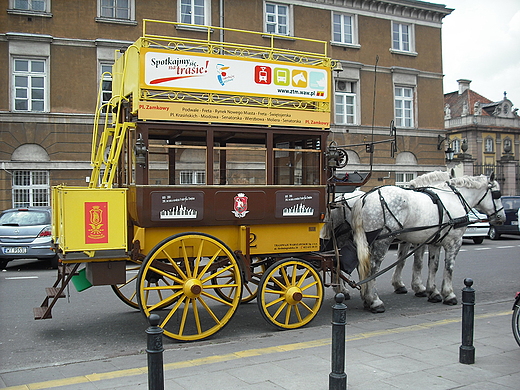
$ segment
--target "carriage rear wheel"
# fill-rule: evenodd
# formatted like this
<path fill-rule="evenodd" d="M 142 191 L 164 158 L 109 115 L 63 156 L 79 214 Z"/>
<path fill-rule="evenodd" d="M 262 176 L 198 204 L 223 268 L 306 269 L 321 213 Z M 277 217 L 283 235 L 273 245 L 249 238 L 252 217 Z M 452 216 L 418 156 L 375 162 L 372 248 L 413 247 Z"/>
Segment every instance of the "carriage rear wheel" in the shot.
<path fill-rule="evenodd" d="M 128 260 L 126 266 L 126 282 L 122 284 L 114 285 L 111 286 L 112 289 L 118 298 L 119 298 L 126 304 L 131 307 L 135 308 L 139 308 L 137 300 L 136 285 L 135 281 L 137 278 L 138 272 L 141 266 L 142 261 L 136 260 Z"/>
<path fill-rule="evenodd" d="M 277 261 L 265 272 L 261 279 L 258 292 L 258 304 L 261 313 L 266 320 L 278 328 L 283 329 L 294 329 L 308 324 L 317 314 L 322 305 L 324 293 L 323 284 L 320 276 L 314 267 L 306 261 L 294 258 Z"/>
<path fill-rule="evenodd" d="M 214 334 L 227 324 L 235 312 L 240 302 L 242 290 L 242 280 L 240 267 L 230 248 L 217 238 L 201 233 L 182 233 L 165 239 L 155 246 L 145 258 L 137 277 L 138 306 L 146 317 L 156 310 L 170 306 L 169 308 L 157 313 L 162 317 L 160 325 L 167 337 L 186 341 L 199 340 Z M 218 292 L 224 292 L 228 299 L 223 299 Z M 225 274 L 225 278 L 219 277 Z"/>
<path fill-rule="evenodd" d="M 241 303 L 247 303 L 253 300 L 257 297 L 258 287 L 262 276 L 266 269 L 265 263 L 262 259 L 258 258 L 253 258 L 253 262 L 252 262 L 250 267 L 251 271 L 251 278 L 248 282 L 244 281 Z M 226 284 L 229 279 L 233 276 L 228 273 L 224 273 L 219 276 L 213 279 L 214 284 Z M 232 301 L 232 297 L 228 296 L 226 289 L 215 288 L 215 292 L 222 298 L 230 302 Z"/>

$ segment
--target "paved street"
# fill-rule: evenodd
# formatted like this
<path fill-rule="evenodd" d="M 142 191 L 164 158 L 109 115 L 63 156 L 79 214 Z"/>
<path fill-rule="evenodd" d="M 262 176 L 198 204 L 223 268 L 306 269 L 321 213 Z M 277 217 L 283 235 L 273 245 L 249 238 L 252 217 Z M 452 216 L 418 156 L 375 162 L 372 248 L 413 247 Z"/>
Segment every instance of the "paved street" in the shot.
<path fill-rule="evenodd" d="M 410 294 L 393 295 L 386 275 L 378 281 L 379 291 L 388 311 L 380 316 L 364 312 L 357 292 L 347 304 L 347 369 L 349 388 L 416 388 L 420 381 L 428 380 L 432 388 L 514 388 L 518 382 L 517 366 L 520 350 L 514 341 L 510 328 L 511 310 L 514 293 L 519 288 L 518 251 L 520 240 L 514 238 L 497 241 L 486 240 L 482 245 L 465 244 L 458 258 L 455 274 L 457 295 L 460 299 L 461 280 L 468 275 L 474 279 L 477 299 L 475 333 L 476 361 L 474 365 L 458 364 L 460 340 L 460 307 L 431 304 Z M 108 287 L 96 287 L 81 293 L 70 291 L 70 303 L 63 299 L 51 320 L 32 321 L 32 307 L 39 305 L 45 287 L 56 272 L 33 264 L 16 264 L 0 274 L 0 294 L 4 303 L 0 324 L 4 330 L 0 336 L 0 387 L 17 389 L 50 388 L 88 389 L 147 388 L 145 323 L 144 317 L 121 303 Z M 168 389 L 212 389 L 229 388 L 266 389 L 326 389 L 330 370 L 330 348 L 332 291 L 327 291 L 326 300 L 317 318 L 307 327 L 292 331 L 273 331 L 261 317 L 254 302 L 240 307 L 237 314 L 225 328 L 211 339 L 193 343 L 178 343 L 165 338 L 165 376 Z"/>

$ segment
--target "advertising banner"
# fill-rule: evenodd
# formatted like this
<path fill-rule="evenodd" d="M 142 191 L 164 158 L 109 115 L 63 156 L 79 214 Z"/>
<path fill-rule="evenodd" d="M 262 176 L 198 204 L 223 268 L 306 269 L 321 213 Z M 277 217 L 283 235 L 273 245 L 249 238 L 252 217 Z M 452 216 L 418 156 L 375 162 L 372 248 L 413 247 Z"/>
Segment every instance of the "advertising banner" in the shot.
<path fill-rule="evenodd" d="M 271 109 L 263 107 L 256 107 L 209 105 L 205 105 L 194 103 L 152 102 L 141 101 L 138 106 L 139 108 L 138 113 L 139 119 L 148 120 L 159 120 L 180 121 L 224 123 L 251 124 L 283 126 L 293 126 L 313 128 L 330 128 L 330 113 L 326 112 L 280 109 Z"/>
<path fill-rule="evenodd" d="M 213 55 L 154 49 L 141 48 L 141 88 L 182 91 L 205 92 L 239 95 L 328 102 L 330 98 L 330 71 L 329 67 L 306 65 L 289 62 L 271 61 L 230 56 Z"/>

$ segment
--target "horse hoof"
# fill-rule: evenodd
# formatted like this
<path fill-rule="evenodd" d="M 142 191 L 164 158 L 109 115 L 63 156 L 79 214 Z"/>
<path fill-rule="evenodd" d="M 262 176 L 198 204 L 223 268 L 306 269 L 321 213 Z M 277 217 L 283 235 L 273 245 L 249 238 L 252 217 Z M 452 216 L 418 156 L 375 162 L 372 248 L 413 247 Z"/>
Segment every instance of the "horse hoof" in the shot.
<path fill-rule="evenodd" d="M 428 298 L 428 302 L 437 303 L 442 302 L 442 297 L 439 295 L 436 295 L 432 296 Z"/>
<path fill-rule="evenodd" d="M 457 300 L 456 298 L 452 298 L 450 299 L 445 300 L 444 299 L 443 304 L 448 305 L 455 305 L 457 304 Z"/>
<path fill-rule="evenodd" d="M 380 305 L 375 307 L 370 307 L 369 310 L 373 313 L 377 314 L 380 313 L 384 313 L 385 311 L 385 309 L 384 305 Z"/>
<path fill-rule="evenodd" d="M 395 293 L 398 294 L 406 294 L 407 292 L 407 291 L 406 287 L 402 286 L 394 290 Z"/>
<path fill-rule="evenodd" d="M 427 297 L 427 293 L 424 291 L 419 291 L 421 292 L 416 292 L 415 295 L 417 297 Z"/>

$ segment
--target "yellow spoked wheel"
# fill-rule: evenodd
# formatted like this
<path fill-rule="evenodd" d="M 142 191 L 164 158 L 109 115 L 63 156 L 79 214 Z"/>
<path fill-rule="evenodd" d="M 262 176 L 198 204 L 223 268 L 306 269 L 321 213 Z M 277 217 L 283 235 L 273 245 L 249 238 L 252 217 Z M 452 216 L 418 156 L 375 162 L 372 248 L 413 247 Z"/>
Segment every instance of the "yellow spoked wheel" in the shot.
<path fill-rule="evenodd" d="M 116 295 L 126 304 L 134 308 L 139 308 L 137 297 L 136 286 L 135 280 L 137 279 L 137 276 L 142 263 L 141 261 L 132 260 L 127 262 L 126 267 L 126 282 L 122 284 L 114 285 L 111 286 Z"/>
<path fill-rule="evenodd" d="M 266 269 L 265 265 L 261 259 L 255 258 L 251 265 L 251 280 L 244 283 L 243 288 L 241 303 L 247 303 L 253 300 L 257 297 L 258 287 L 262 276 Z M 226 284 L 233 279 L 234 275 L 230 273 L 224 273 L 219 276 L 214 278 L 213 283 L 220 285 Z M 222 289 L 216 288 L 215 291 L 220 297 L 228 301 L 232 301 L 232 297 L 229 294 L 230 288 Z"/>
<path fill-rule="evenodd" d="M 240 302 L 242 290 L 242 279 L 239 265 L 232 252 L 223 242 L 212 236 L 201 233 L 182 233 L 168 238 L 156 245 L 144 260 L 137 278 L 137 290 L 139 307 L 147 318 L 153 311 L 172 305 L 167 309 L 157 313 L 162 317 L 159 326 L 164 329 L 164 335 L 173 339 L 186 341 L 199 340 L 214 334 L 227 324 L 235 312 Z M 217 292 L 225 291 L 230 300 L 221 298 Z"/>
<path fill-rule="evenodd" d="M 272 265 L 261 278 L 257 300 L 260 311 L 264 318 L 278 328 L 283 329 L 294 329 L 306 325 L 315 317 L 322 305 L 324 292 L 321 277 L 312 265 L 303 260 L 292 258 L 279 261 Z"/>

